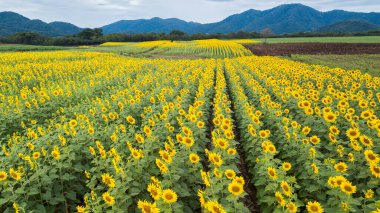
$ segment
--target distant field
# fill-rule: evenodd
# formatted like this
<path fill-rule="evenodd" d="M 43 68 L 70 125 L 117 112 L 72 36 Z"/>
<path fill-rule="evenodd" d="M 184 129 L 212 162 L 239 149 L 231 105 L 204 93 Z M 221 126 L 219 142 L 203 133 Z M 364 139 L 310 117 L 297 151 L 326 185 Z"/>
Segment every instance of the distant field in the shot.
<path fill-rule="evenodd" d="M 267 43 L 296 43 L 311 42 L 332 43 L 380 43 L 380 36 L 356 36 L 354 37 L 310 37 L 290 38 L 271 38 L 267 39 Z M 259 41 L 264 42 L 264 39 L 258 39 Z"/>
<path fill-rule="evenodd" d="M 252 53 L 242 45 L 239 43 L 248 43 L 252 44 L 255 40 L 229 40 L 208 39 L 204 40 L 184 41 L 171 41 L 167 40 L 140 42 L 108 42 L 96 47 L 87 49 L 91 51 L 100 51 L 117 53 L 128 56 L 139 57 L 145 57 L 154 58 L 158 57 L 163 58 L 194 58 L 192 57 L 209 58 L 213 57 L 218 58 L 222 58 L 246 56 L 252 55 Z"/>
<path fill-rule="evenodd" d="M 16 45 L 8 44 L 4 45 L 0 44 L 0 52 L 7 52 L 26 51 L 43 51 L 58 50 L 62 50 L 69 49 L 68 47 L 52 46 L 47 46 L 29 45 Z"/>
<path fill-rule="evenodd" d="M 291 57 L 285 57 L 292 60 L 293 60 L 310 64 L 316 64 L 323 65 L 334 68 L 338 67 L 343 69 L 352 70 L 359 69 L 363 72 L 369 73 L 373 75 L 380 76 L 380 54 L 361 54 L 359 55 L 291 55 Z"/>

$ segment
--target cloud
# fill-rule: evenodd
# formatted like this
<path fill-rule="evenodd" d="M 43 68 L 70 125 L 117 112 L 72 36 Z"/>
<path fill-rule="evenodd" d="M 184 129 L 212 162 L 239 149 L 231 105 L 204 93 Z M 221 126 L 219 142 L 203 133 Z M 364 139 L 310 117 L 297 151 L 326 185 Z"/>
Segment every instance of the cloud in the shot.
<path fill-rule="evenodd" d="M 29 18 L 36 19 L 40 19 L 47 22 L 58 21 L 64 21 L 72 23 L 82 27 L 99 27 L 119 20 L 128 19 L 134 19 L 158 17 L 167 18 L 179 18 L 188 21 L 193 21 L 203 23 L 207 23 L 219 21 L 230 15 L 242 12 L 249 9 L 265 10 L 283 4 L 290 3 L 294 3 L 294 0 L 278 0 L 264 1 L 242 0 L 79 0 L 0 0 L 0 10 L 17 12 Z M 375 11 L 380 12 L 380 1 L 366 0 L 347 0 L 343 1 L 329 0 L 303 0 L 301 3 L 322 11 L 326 11 L 336 9 L 342 9 L 351 11 L 368 12 Z"/>

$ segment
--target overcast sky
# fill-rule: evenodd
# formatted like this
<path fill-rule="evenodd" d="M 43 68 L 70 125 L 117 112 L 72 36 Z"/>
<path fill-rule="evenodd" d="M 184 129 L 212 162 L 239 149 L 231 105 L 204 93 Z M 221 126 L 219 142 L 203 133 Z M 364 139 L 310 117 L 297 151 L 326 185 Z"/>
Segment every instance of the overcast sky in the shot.
<path fill-rule="evenodd" d="M 300 2 L 285 0 L 182 0 L 0 0 L 0 11 L 14 11 L 32 19 L 40 19 L 46 22 L 59 21 L 69 22 L 81 27 L 99 27 L 120 20 L 147 18 L 157 17 L 166 18 L 179 18 L 188 21 L 193 21 L 203 23 L 207 23 L 219 21 L 230 15 L 242 12 L 249 9 L 266 10 L 281 4 L 292 3 L 301 3 L 315 8 L 322 11 L 326 11 L 336 9 L 341 9 L 350 11 L 367 12 L 380 12 L 380 0 L 308 0 Z"/>

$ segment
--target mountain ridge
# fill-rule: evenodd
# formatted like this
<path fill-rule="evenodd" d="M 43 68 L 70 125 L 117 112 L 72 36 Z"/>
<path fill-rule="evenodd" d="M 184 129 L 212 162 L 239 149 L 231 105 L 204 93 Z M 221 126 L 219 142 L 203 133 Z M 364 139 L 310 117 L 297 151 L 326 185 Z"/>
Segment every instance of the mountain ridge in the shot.
<path fill-rule="evenodd" d="M 334 31 L 331 27 L 338 23 L 350 20 L 359 20 L 363 22 L 353 26 L 358 29 L 365 29 L 377 26 L 380 26 L 380 12 L 372 12 L 368 13 L 358 12 L 353 12 L 342 10 L 334 10 L 323 12 L 297 2 L 296 4 L 285 4 L 266 10 L 260 10 L 250 9 L 240 13 L 231 15 L 218 22 L 202 24 L 196 22 L 186 21 L 176 18 L 162 18 L 156 17 L 149 19 L 122 20 L 100 27 L 105 34 L 120 33 L 128 33 L 132 34 L 143 33 L 168 33 L 174 30 L 180 30 L 189 34 L 202 33 L 228 33 L 241 31 L 252 32 L 259 32 L 266 28 L 270 28 L 274 33 L 279 34 L 306 32 L 320 32 L 329 25 L 328 32 Z M 60 36 L 76 34 L 83 29 L 69 23 L 63 22 L 56 22 L 46 23 L 38 19 L 32 20 L 13 12 L 0 12 L 0 36 L 9 35 L 18 32 L 36 32 L 44 35 L 53 36 Z M 346 32 L 350 31 L 349 27 L 342 28 Z"/>

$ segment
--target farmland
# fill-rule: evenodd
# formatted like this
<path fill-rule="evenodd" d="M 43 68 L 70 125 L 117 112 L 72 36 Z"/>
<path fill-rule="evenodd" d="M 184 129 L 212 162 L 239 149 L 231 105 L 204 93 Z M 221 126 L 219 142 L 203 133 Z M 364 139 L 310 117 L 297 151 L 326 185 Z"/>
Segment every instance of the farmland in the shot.
<path fill-rule="evenodd" d="M 273 43 L 380 43 L 380 36 L 356 36 L 352 37 L 305 37 L 285 38 L 276 38 L 260 39 L 257 41 L 265 42 L 265 41 L 270 44 Z"/>
<path fill-rule="evenodd" d="M 164 40 L 160 41 L 137 42 L 107 42 L 91 50 L 111 52 L 116 52 L 123 55 L 132 56 L 148 57 L 177 56 L 188 57 L 195 56 L 205 58 L 217 58 L 236 57 L 253 55 L 250 51 L 245 48 L 242 44 L 249 44 L 256 43 L 252 40 L 224 40 L 211 39 L 207 40 L 183 41 L 168 41 Z"/>
<path fill-rule="evenodd" d="M 362 71 L 307 64 L 271 56 L 255 56 L 242 46 L 246 41 L 199 40 L 188 42 L 159 41 L 136 43 L 106 43 L 100 46 L 48 52 L 9 52 L 0 54 L 0 212 L 240 212 L 374 212 L 379 209 L 380 187 L 380 159 L 379 155 L 380 121 L 380 78 Z M 158 56 L 188 56 L 192 59 L 181 58 L 171 59 L 153 57 Z"/>

